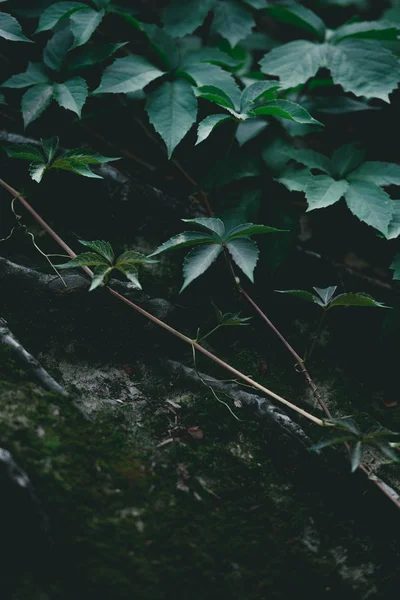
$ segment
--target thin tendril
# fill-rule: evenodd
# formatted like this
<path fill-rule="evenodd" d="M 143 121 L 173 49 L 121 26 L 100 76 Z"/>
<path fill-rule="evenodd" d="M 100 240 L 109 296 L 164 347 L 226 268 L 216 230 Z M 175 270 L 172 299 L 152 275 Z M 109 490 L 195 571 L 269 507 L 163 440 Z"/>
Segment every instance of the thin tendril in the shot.
<path fill-rule="evenodd" d="M 34 235 L 26 229 L 25 225 L 26 233 L 26 234 L 27 234 L 31 236 L 32 242 L 34 246 L 42 256 L 44 256 L 49 263 L 52 268 L 56 273 L 59 277 L 63 283 L 66 288 L 68 286 L 67 285 L 65 281 L 57 269 L 53 264 L 50 259 L 48 255 L 42 251 L 36 243 L 35 240 Z"/>

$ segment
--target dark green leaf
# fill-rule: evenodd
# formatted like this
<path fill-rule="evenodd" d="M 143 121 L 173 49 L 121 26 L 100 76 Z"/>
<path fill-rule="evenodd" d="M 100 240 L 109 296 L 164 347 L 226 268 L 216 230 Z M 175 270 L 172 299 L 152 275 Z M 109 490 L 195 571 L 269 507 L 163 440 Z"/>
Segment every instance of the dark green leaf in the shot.
<path fill-rule="evenodd" d="M 52 161 L 56 152 L 58 148 L 59 142 L 59 138 L 57 137 L 50 137 L 52 138 L 42 139 L 41 142 L 42 148 L 48 164 Z"/>
<path fill-rule="evenodd" d="M 264 234 L 269 233 L 280 233 L 284 231 L 275 228 L 263 225 L 259 225 L 251 223 L 245 223 L 235 227 L 226 233 L 226 241 L 230 241 L 236 238 L 248 236 Z"/>
<path fill-rule="evenodd" d="M 322 125 L 322 124 L 311 116 L 306 109 L 297 104 L 287 100 L 276 100 L 252 110 L 251 113 L 255 115 L 269 115 L 286 119 L 288 119 L 297 123 L 305 124 Z"/>
<path fill-rule="evenodd" d="M 299 40 L 282 45 L 266 54 L 260 62 L 262 72 L 268 75 L 274 75 L 279 77 L 281 86 L 285 88 L 295 87 L 299 85 L 307 82 L 310 78 L 315 76 L 317 72 L 322 66 L 326 66 L 327 44 L 315 44 L 308 41 Z"/>
<path fill-rule="evenodd" d="M 214 237 L 208 234 L 200 232 L 184 232 L 175 236 L 174 236 L 160 246 L 152 253 L 148 256 L 152 257 L 166 251 L 173 250 L 181 248 L 200 244 L 209 243 L 216 243 Z"/>
<path fill-rule="evenodd" d="M 327 175 L 332 175 L 332 167 L 331 160 L 324 155 L 309 149 L 293 149 L 289 151 L 290 157 L 296 161 L 312 169 L 318 169 L 324 171 Z"/>
<path fill-rule="evenodd" d="M 357 441 L 350 449 L 351 471 L 355 472 L 361 464 L 363 455 L 363 446 L 361 441 Z"/>
<path fill-rule="evenodd" d="M 185 70 L 180 73 L 190 79 L 190 81 L 200 88 L 207 86 L 212 86 L 216 87 L 229 97 L 234 105 L 238 105 L 239 103 L 241 94 L 240 89 L 234 80 L 231 74 L 224 70 L 220 67 L 212 64 L 204 63 L 193 65 L 189 65 Z"/>
<path fill-rule="evenodd" d="M 202 98 L 206 99 L 219 105 L 230 110 L 235 111 L 235 107 L 234 104 L 228 95 L 221 89 L 214 86 L 202 86 L 197 89 L 198 96 Z"/>
<path fill-rule="evenodd" d="M 16 19 L 7 13 L 0 12 L 0 37 L 11 41 L 22 42 L 26 42 L 33 43 L 32 40 L 28 39 L 24 34 L 20 25 Z"/>
<path fill-rule="evenodd" d="M 253 284 L 254 281 L 254 270 L 258 261 L 259 251 L 256 243 L 249 239 L 243 238 L 237 238 L 227 243 L 226 246 L 230 253 L 234 262 L 244 273 L 248 277 Z"/>
<path fill-rule="evenodd" d="M 365 181 L 351 181 L 351 182 L 345 194 L 346 203 L 351 212 L 359 219 L 382 233 L 386 238 L 389 234 L 389 225 L 393 216 L 393 202 L 388 194 L 375 185 Z"/>
<path fill-rule="evenodd" d="M 138 278 L 138 268 L 136 264 L 130 263 L 117 263 L 114 267 L 118 270 L 127 277 L 127 278 L 133 285 L 134 289 L 142 289 L 141 285 Z"/>
<path fill-rule="evenodd" d="M 208 244 L 192 249 L 185 258 L 183 266 L 184 283 L 180 291 L 182 292 L 192 281 L 204 273 L 219 256 L 223 249 L 221 245 L 213 243 L 214 244 Z"/>
<path fill-rule="evenodd" d="M 377 301 L 372 297 L 366 294 L 362 293 L 345 293 L 336 296 L 331 302 L 329 308 L 332 308 L 336 306 L 353 306 L 368 307 L 391 308 L 384 304 Z"/>
<path fill-rule="evenodd" d="M 70 17 L 71 26 L 71 30 L 75 40 L 73 46 L 75 48 L 84 44 L 88 41 L 100 23 L 105 14 L 104 10 L 96 11 L 90 8 L 86 8 L 77 12 L 72 13 Z"/>
<path fill-rule="evenodd" d="M 350 180 L 357 179 L 373 183 L 379 186 L 400 185 L 400 165 L 392 163 L 368 161 L 362 164 L 348 176 Z"/>
<path fill-rule="evenodd" d="M 166 31 L 155 25 L 142 24 L 141 27 L 147 37 L 149 42 L 162 61 L 166 68 L 166 69 L 170 71 L 178 67 L 180 58 L 177 46 L 175 41 L 172 37 L 168 35 Z"/>
<path fill-rule="evenodd" d="M 357 148 L 357 146 L 353 144 L 347 144 L 335 150 L 332 156 L 332 162 L 335 172 L 340 179 L 360 165 L 365 156 L 365 150 Z"/>
<path fill-rule="evenodd" d="M 130 264 L 155 264 L 159 261 L 149 258 L 148 256 L 136 251 L 126 251 L 120 255 L 117 260 L 116 266 Z"/>
<path fill-rule="evenodd" d="M 330 206 L 340 200 L 346 192 L 349 186 L 349 184 L 344 180 L 337 181 L 327 175 L 319 175 L 315 176 L 311 176 L 309 179 L 305 189 L 306 198 L 308 203 L 308 211 L 324 208 Z"/>
<path fill-rule="evenodd" d="M 400 252 L 398 252 L 395 256 L 390 266 L 390 269 L 394 271 L 393 278 L 395 281 L 400 280 Z"/>
<path fill-rule="evenodd" d="M 56 266 L 58 269 L 71 268 L 86 266 L 100 266 L 98 265 L 109 267 L 106 263 L 104 257 L 95 252 L 88 252 L 80 254 L 73 259 L 65 263 Z"/>
<path fill-rule="evenodd" d="M 387 239 L 393 239 L 397 238 L 400 234 L 400 200 L 393 201 L 393 213 L 392 218 L 389 224 L 388 231 Z"/>
<path fill-rule="evenodd" d="M 360 437 L 361 433 L 359 429 L 352 420 L 351 420 L 347 418 L 334 418 L 332 419 L 326 419 L 326 422 L 334 424 L 337 427 L 346 431 L 347 431 L 352 434 Z"/>
<path fill-rule="evenodd" d="M 400 32 L 400 28 L 395 23 L 381 20 L 383 21 L 368 21 L 349 23 L 342 26 L 336 29 L 330 41 L 336 43 L 346 38 L 376 39 L 377 40 L 397 40 Z"/>
<path fill-rule="evenodd" d="M 102 284 L 107 284 L 110 275 L 113 269 L 113 268 L 108 265 L 104 264 L 96 267 L 93 272 L 93 276 L 91 284 L 89 291 L 92 291 Z"/>
<path fill-rule="evenodd" d="M 14 158 L 27 160 L 39 162 L 45 162 L 42 153 L 38 149 L 33 146 L 29 144 L 13 144 L 15 145 L 6 146 L 2 147 L 9 157 Z"/>
<path fill-rule="evenodd" d="M 201 26 L 207 15 L 216 3 L 216 0 L 203 0 L 200 2 L 197 0 L 173 0 L 163 9 L 163 21 L 166 31 L 172 36 L 178 38 L 183 37 L 194 32 L 200 26 Z"/>
<path fill-rule="evenodd" d="M 29 167 L 29 172 L 32 179 L 38 183 L 40 183 L 46 170 L 47 166 L 45 163 L 31 163 Z"/>
<path fill-rule="evenodd" d="M 69 59 L 68 68 L 69 71 L 74 71 L 92 66 L 103 61 L 111 56 L 121 48 L 125 46 L 128 42 L 121 43 L 117 43 L 97 44 L 90 47 L 82 49 L 79 53 Z"/>
<path fill-rule="evenodd" d="M 54 34 L 47 43 L 43 52 L 43 60 L 46 66 L 55 71 L 60 71 L 67 56 L 69 50 L 72 46 L 74 39 L 70 30 L 66 28 Z"/>
<path fill-rule="evenodd" d="M 337 437 L 323 440 L 311 446 L 310 449 L 312 451 L 318 451 L 324 448 L 329 447 L 336 445 L 345 443 L 353 439 L 353 436 L 340 436 L 342 437 Z"/>
<path fill-rule="evenodd" d="M 110 263 L 113 263 L 114 259 L 114 252 L 110 243 L 102 240 L 98 240 L 90 241 L 79 240 L 80 243 L 85 246 L 92 250 L 101 256 Z"/>
<path fill-rule="evenodd" d="M 193 219 L 182 219 L 182 221 L 191 224 L 195 224 L 209 232 L 215 233 L 219 238 L 224 239 L 225 231 L 225 227 L 223 222 L 218 218 L 195 218 Z"/>
<path fill-rule="evenodd" d="M 249 12 L 237 2 L 229 0 L 218 0 L 214 10 L 214 17 L 212 25 L 212 31 L 220 35 L 229 42 L 232 47 L 236 46 L 239 42 L 250 34 L 255 24 L 254 20 Z"/>
<path fill-rule="evenodd" d="M 256 137 L 269 126 L 269 123 L 261 118 L 259 119 L 253 118 L 242 122 L 238 124 L 236 132 L 236 139 L 238 142 L 239 146 L 242 146 Z"/>
<path fill-rule="evenodd" d="M 280 86 L 278 82 L 270 80 L 272 81 L 259 81 L 248 86 L 243 90 L 240 103 L 240 112 L 246 112 L 253 104 L 262 100 L 267 101 L 275 100 L 276 95 L 276 91 Z"/>
<path fill-rule="evenodd" d="M 53 86 L 49 84 L 37 84 L 30 88 L 22 97 L 21 106 L 24 123 L 25 128 L 42 114 L 52 101 L 53 95 Z"/>
<path fill-rule="evenodd" d="M 73 172 L 80 175 L 93 178 L 101 178 L 101 176 L 96 174 L 91 171 L 88 165 L 98 165 L 120 159 L 116 158 L 105 157 L 99 154 L 83 148 L 77 148 L 64 153 L 53 162 L 52 167 Z"/>
<path fill-rule="evenodd" d="M 134 92 L 142 89 L 152 81 L 162 76 L 164 72 L 157 68 L 144 58 L 139 56 L 127 56 L 127 57 L 116 59 L 113 64 L 105 69 L 100 85 L 93 93 L 125 93 Z"/>
<path fill-rule="evenodd" d="M 281 174 L 277 181 L 285 186 L 289 191 L 293 191 L 304 192 L 306 189 L 312 178 L 311 172 L 307 168 L 303 169 L 299 169 L 292 167 L 287 167 Z"/>
<path fill-rule="evenodd" d="M 283 294 L 287 294 L 294 297 L 298 298 L 307 302 L 319 304 L 317 298 L 311 293 L 307 291 L 303 290 L 274 290 L 275 292 Z"/>
<path fill-rule="evenodd" d="M 89 8 L 87 5 L 79 2 L 58 2 L 51 5 L 45 10 L 41 14 L 38 27 L 35 33 L 37 33 L 54 28 L 60 20 L 69 16 L 76 11 Z"/>
<path fill-rule="evenodd" d="M 60 106 L 75 113 L 80 117 L 82 108 L 86 101 L 88 94 L 88 90 L 86 82 L 82 77 L 75 77 L 68 80 L 61 84 L 54 84 L 54 97 Z"/>
<path fill-rule="evenodd" d="M 26 72 L 20 74 L 14 75 L 2 84 L 2 87 L 11 88 L 22 88 L 34 85 L 36 84 L 47 83 L 50 81 L 47 75 L 43 65 L 38 63 L 28 63 L 28 67 Z"/>
<path fill-rule="evenodd" d="M 397 463 L 400 462 L 400 453 L 390 446 L 388 442 L 381 441 L 375 444 L 384 455 L 384 456 L 388 458 L 392 461 Z"/>
<path fill-rule="evenodd" d="M 215 115 L 210 115 L 201 121 L 198 126 L 197 137 L 196 145 L 207 139 L 215 127 L 227 120 L 233 119 L 230 115 L 222 114 L 213 114 Z"/>
<path fill-rule="evenodd" d="M 324 41 L 325 31 L 325 26 L 321 19 L 314 13 L 310 10 L 296 3 L 288 6 L 269 6 L 267 10 L 270 15 L 284 23 L 287 23 L 304 29 L 312 33 L 320 40 Z"/>

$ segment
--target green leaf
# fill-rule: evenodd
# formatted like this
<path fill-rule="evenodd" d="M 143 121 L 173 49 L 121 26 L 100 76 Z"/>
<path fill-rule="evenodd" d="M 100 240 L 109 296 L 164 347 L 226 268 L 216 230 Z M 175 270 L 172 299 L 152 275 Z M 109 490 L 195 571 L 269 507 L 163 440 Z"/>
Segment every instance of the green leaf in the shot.
<path fill-rule="evenodd" d="M 69 16 L 76 11 L 88 8 L 86 4 L 70 1 L 72 2 L 58 2 L 51 5 L 45 10 L 41 14 L 38 27 L 35 32 L 36 33 L 52 29 L 55 27 L 60 20 Z"/>
<path fill-rule="evenodd" d="M 354 144 L 347 144 L 340 147 L 333 153 L 332 158 L 333 169 L 339 178 L 343 177 L 360 165 L 365 156 L 365 150 L 357 148 Z"/>
<path fill-rule="evenodd" d="M 308 203 L 308 211 L 328 207 L 340 200 L 350 185 L 344 180 L 337 181 L 327 175 L 318 175 L 316 176 L 311 176 L 305 189 L 306 198 Z"/>
<path fill-rule="evenodd" d="M 324 155 L 309 149 L 293 149 L 289 151 L 290 157 L 294 160 L 312 169 L 318 169 L 325 172 L 326 174 L 331 175 L 332 173 L 332 167 L 331 160 Z"/>
<path fill-rule="evenodd" d="M 226 67 L 238 67 L 238 60 L 218 48 L 214 47 L 203 46 L 203 47 L 185 53 L 181 60 L 181 68 L 183 68 L 201 63 L 208 63 Z"/>
<path fill-rule="evenodd" d="M 44 158 L 42 154 L 38 149 L 33 146 L 29 144 L 15 144 L 8 146 L 3 146 L 4 151 L 6 152 L 8 156 L 12 158 L 21 159 L 39 162 L 43 162 Z"/>
<path fill-rule="evenodd" d="M 232 75 L 218 66 L 206 63 L 202 63 L 194 65 L 190 65 L 181 72 L 183 76 L 188 76 L 188 77 L 192 83 L 201 88 L 205 86 L 215 86 L 230 98 L 230 99 L 234 105 L 239 104 L 241 92 Z"/>
<path fill-rule="evenodd" d="M 336 29 L 330 41 L 336 43 L 346 38 L 356 38 L 382 40 L 397 40 L 400 32 L 400 28 L 393 22 L 381 20 L 383 21 L 368 21 L 349 23 L 342 26 Z"/>
<path fill-rule="evenodd" d="M 125 46 L 128 42 L 124 42 L 122 43 L 115 43 L 97 44 L 90 47 L 82 49 L 81 51 L 69 59 L 68 68 L 69 72 L 81 69 L 90 67 L 103 61 L 111 56 L 121 48 Z"/>
<path fill-rule="evenodd" d="M 93 291 L 95 289 L 99 286 L 103 284 L 105 285 L 108 281 L 109 276 L 114 268 L 108 265 L 104 264 L 96 267 L 93 272 L 93 276 L 91 284 L 89 291 Z"/>
<path fill-rule="evenodd" d="M 393 201 L 393 213 L 392 218 L 389 224 L 387 239 L 393 239 L 397 238 L 400 234 L 400 200 L 395 200 L 397 201 Z"/>
<path fill-rule="evenodd" d="M 341 85 L 346 92 L 351 92 L 358 96 L 363 96 L 367 98 L 377 98 L 389 103 L 389 94 L 397 87 L 400 76 L 400 67 L 397 57 L 379 43 L 371 40 L 346 39 L 336 46 L 330 45 L 327 57 L 327 65 L 331 72 L 334 82 Z"/>
<path fill-rule="evenodd" d="M 164 30 L 157 26 L 152 24 L 141 24 L 141 28 L 147 36 L 149 42 L 162 61 L 168 71 L 171 71 L 178 67 L 180 62 L 180 58 L 176 42 L 172 37 L 167 34 Z"/>
<path fill-rule="evenodd" d="M 77 256 L 71 260 L 65 263 L 57 265 L 55 266 L 59 269 L 73 268 L 77 267 L 88 266 L 103 266 L 110 267 L 105 262 L 104 258 L 96 252 L 86 252 Z"/>
<path fill-rule="evenodd" d="M 214 243 L 201 246 L 193 249 L 189 253 L 185 258 L 183 266 L 184 283 L 180 291 L 181 292 L 195 279 L 204 273 L 218 257 L 224 248 L 219 244 Z"/>
<path fill-rule="evenodd" d="M 384 304 L 377 301 L 372 297 L 366 294 L 362 293 L 346 293 L 336 296 L 330 303 L 329 309 L 336 306 L 353 306 L 368 307 L 391 308 Z"/>
<path fill-rule="evenodd" d="M 101 176 L 96 174 L 91 171 L 88 165 L 98 165 L 120 159 L 118 158 L 105 157 L 88 149 L 79 148 L 77 149 L 73 149 L 64 153 L 52 163 L 52 168 L 55 168 L 70 171 L 83 176 L 94 178 L 101 178 Z"/>
<path fill-rule="evenodd" d="M 311 293 L 307 291 L 303 290 L 274 290 L 275 292 L 283 294 L 287 294 L 305 301 L 310 303 L 319 304 L 318 299 Z"/>
<path fill-rule="evenodd" d="M 329 447 L 336 445 L 345 443 L 353 439 L 353 436 L 347 435 L 349 436 L 333 437 L 335 438 L 325 439 L 320 441 L 310 447 L 310 450 L 318 452 L 320 450 L 324 448 Z"/>
<path fill-rule="evenodd" d="M 114 252 L 110 243 L 102 240 L 98 240 L 90 241 L 79 240 L 80 243 L 85 246 L 92 250 L 98 254 L 103 257 L 103 261 L 105 258 L 109 263 L 113 263 L 114 259 Z"/>
<path fill-rule="evenodd" d="M 222 107 L 226 108 L 231 111 L 235 112 L 235 108 L 234 104 L 228 95 L 221 89 L 214 86 L 201 86 L 196 90 L 199 97 L 203 98 L 215 103 Z"/>
<path fill-rule="evenodd" d="M 43 52 L 43 60 L 46 66 L 55 71 L 60 71 L 71 47 L 73 43 L 73 37 L 69 29 L 67 28 L 54 34 L 47 43 Z"/>
<path fill-rule="evenodd" d="M 209 234 L 194 231 L 187 231 L 189 232 L 184 232 L 172 237 L 167 241 L 162 244 L 153 252 L 148 257 L 152 257 L 166 251 L 173 250 L 181 248 L 200 244 L 209 243 L 214 243 L 217 241 Z"/>
<path fill-rule="evenodd" d="M 236 46 L 239 42 L 250 34 L 255 24 L 255 23 L 250 13 L 237 2 L 226 0 L 218 0 L 214 10 L 214 17 L 212 25 L 212 31 L 220 35 L 230 43 L 231 47 Z"/>
<path fill-rule="evenodd" d="M 70 17 L 70 25 L 71 31 L 75 39 L 73 46 L 75 48 L 84 44 L 88 41 L 102 20 L 105 14 L 104 10 L 96 11 L 90 8 L 85 8 L 85 9 L 72 13 Z"/>
<path fill-rule="evenodd" d="M 108 67 L 104 70 L 100 86 L 92 94 L 103 93 L 128 93 L 137 91 L 142 89 L 152 81 L 162 76 L 164 72 L 157 68 L 144 58 L 140 56 L 129 56 L 117 59 Z"/>
<path fill-rule="evenodd" d="M 155 264 L 159 261 L 149 258 L 148 256 L 136 251 L 126 251 L 120 255 L 117 260 L 116 265 L 117 266 L 121 264 Z"/>
<path fill-rule="evenodd" d="M 376 161 L 367 161 L 361 165 L 349 175 L 349 180 L 361 180 L 369 182 L 379 186 L 400 185 L 400 166 L 396 164 Z"/>
<path fill-rule="evenodd" d="M 322 20 L 314 13 L 310 10 L 298 4 L 295 4 L 287 6 L 269 6 L 267 9 L 268 13 L 279 21 L 299 27 L 312 33 L 320 40 L 324 40 L 326 28 Z"/>
<path fill-rule="evenodd" d="M 227 120 L 233 119 L 230 115 L 222 114 L 213 114 L 215 115 L 210 115 L 201 121 L 198 126 L 197 137 L 196 145 L 207 139 L 215 127 Z"/>
<path fill-rule="evenodd" d="M 166 82 L 149 94 L 146 106 L 146 110 L 150 121 L 155 129 L 160 135 L 166 144 L 168 157 L 170 159 L 175 148 L 185 136 L 195 122 L 197 115 L 197 101 L 190 84 L 183 80 L 176 80 L 172 82 Z"/>
<path fill-rule="evenodd" d="M 395 281 L 400 280 L 400 252 L 397 252 L 390 266 L 390 269 L 394 271 L 393 278 Z"/>
<path fill-rule="evenodd" d="M 56 152 L 58 148 L 59 142 L 59 138 L 55 136 L 50 138 L 44 139 L 41 140 L 41 143 L 43 150 L 45 156 L 48 164 L 52 161 Z"/>
<path fill-rule="evenodd" d="M 315 287 L 313 288 L 318 295 L 321 299 L 324 305 L 327 305 L 331 300 L 337 288 L 337 286 L 329 286 L 326 288 L 319 288 Z"/>
<path fill-rule="evenodd" d="M 326 422 L 331 423 L 337 427 L 354 435 L 358 436 L 362 435 L 359 429 L 352 420 L 346 417 L 341 417 L 339 418 L 325 419 Z"/>
<path fill-rule="evenodd" d="M 389 234 L 389 225 L 392 219 L 393 213 L 393 202 L 387 193 L 375 185 L 365 181 L 352 181 L 345 194 L 346 203 L 351 212 L 359 219 L 382 233 L 386 238 Z"/>
<path fill-rule="evenodd" d="M 277 181 L 285 186 L 289 191 L 293 191 L 304 192 L 307 188 L 308 185 L 313 178 L 308 168 L 302 169 L 298 169 L 294 167 L 287 167 L 281 174 Z"/>
<path fill-rule="evenodd" d="M 351 468 L 351 472 L 355 472 L 361 464 L 363 455 L 363 446 L 361 441 L 358 441 L 351 447 L 350 452 Z"/>
<path fill-rule="evenodd" d="M 374 444 L 374 445 L 379 448 L 379 450 L 383 453 L 385 457 L 389 458 L 392 461 L 397 463 L 400 462 L 400 456 L 399 452 L 398 452 L 390 446 L 388 442 L 382 441 L 380 441 Z"/>
<path fill-rule="evenodd" d="M 237 226 L 227 232 L 226 237 L 226 241 L 230 241 L 236 238 L 271 233 L 280 233 L 284 231 L 279 229 L 263 225 L 259 225 L 251 223 L 245 223 Z"/>
<path fill-rule="evenodd" d="M 164 26 L 167 32 L 172 36 L 176 38 L 180 38 L 192 33 L 201 26 L 210 10 L 212 9 L 217 0 L 203 0 L 199 3 L 198 0 L 174 0 L 164 8 L 162 15 Z"/>
<path fill-rule="evenodd" d="M 80 119 L 82 108 L 86 101 L 88 94 L 88 90 L 86 82 L 82 77 L 76 77 L 66 81 L 62 84 L 54 84 L 54 97 L 60 106 L 77 114 Z"/>
<path fill-rule="evenodd" d="M 53 86 L 49 84 L 37 84 L 30 88 L 22 97 L 21 106 L 24 123 L 25 128 L 42 114 L 52 101 L 53 95 Z"/>
<path fill-rule="evenodd" d="M 337 97 L 330 96 L 328 97 L 321 96 L 313 98 L 314 111 L 324 114 L 340 115 L 354 112 L 358 112 L 367 110 L 372 111 L 379 111 L 380 107 L 371 105 L 363 101 L 357 100 L 353 98 L 343 96 Z"/>
<path fill-rule="evenodd" d="M 240 112 L 246 112 L 253 104 L 262 100 L 269 101 L 274 100 L 276 96 L 276 91 L 280 86 L 278 82 L 274 81 L 260 81 L 247 86 L 242 93 L 240 103 Z"/>
<path fill-rule="evenodd" d="M 193 219 L 182 219 L 182 221 L 188 223 L 197 225 L 206 231 L 210 231 L 216 234 L 220 240 L 225 239 L 225 226 L 223 222 L 218 218 L 195 218 Z"/>
<path fill-rule="evenodd" d="M 124 275 L 126 276 L 128 280 L 132 283 L 135 289 L 142 289 L 141 285 L 138 278 L 138 268 L 135 264 L 127 263 L 119 263 L 114 267 L 118 270 Z"/>
<path fill-rule="evenodd" d="M 283 118 L 288 119 L 297 123 L 306 124 L 321 125 L 323 124 L 311 117 L 311 116 L 306 109 L 295 103 L 287 100 L 276 100 L 264 105 L 256 108 L 251 111 L 251 114 L 258 115 L 270 115 Z"/>
<path fill-rule="evenodd" d="M 26 42 L 33 43 L 32 40 L 28 39 L 24 34 L 20 25 L 16 19 L 7 13 L 0 12 L 0 37 L 11 41 L 22 42 Z"/>
<path fill-rule="evenodd" d="M 249 239 L 245 238 L 238 238 L 228 242 L 226 246 L 231 255 L 233 260 L 236 264 L 244 273 L 248 277 L 253 284 L 254 281 L 254 270 L 258 261 L 259 251 L 256 243 Z"/>
<path fill-rule="evenodd" d="M 327 44 L 318 45 L 308 41 L 298 40 L 299 41 L 290 42 L 274 49 L 265 55 L 263 59 L 259 62 L 262 72 L 268 75 L 274 75 L 279 77 L 281 86 L 286 88 L 295 87 L 306 82 L 312 77 L 314 77 L 319 69 L 327 64 Z"/>
<path fill-rule="evenodd" d="M 46 83 L 50 82 L 43 65 L 38 63 L 28 63 L 28 67 L 26 72 L 14 75 L 7 80 L 3 84 L 2 82 L 2 87 L 19 89 L 37 84 Z"/>
<path fill-rule="evenodd" d="M 46 170 L 47 166 L 45 163 L 32 163 L 29 167 L 29 172 L 32 179 L 38 183 L 40 183 Z"/>
<path fill-rule="evenodd" d="M 261 118 L 259 119 L 253 118 L 242 122 L 238 124 L 236 132 L 236 139 L 238 142 L 239 146 L 242 146 L 256 137 L 269 126 L 269 123 Z"/>

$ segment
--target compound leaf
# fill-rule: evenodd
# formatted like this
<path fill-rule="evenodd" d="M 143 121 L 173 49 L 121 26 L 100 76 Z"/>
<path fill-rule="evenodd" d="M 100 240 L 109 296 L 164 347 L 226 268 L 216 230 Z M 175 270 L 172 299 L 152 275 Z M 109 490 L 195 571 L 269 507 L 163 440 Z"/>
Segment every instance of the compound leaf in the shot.
<path fill-rule="evenodd" d="M 223 251 L 222 245 L 214 243 L 212 244 L 203 245 L 192 250 L 189 253 L 185 258 L 183 266 L 184 283 L 180 291 L 182 292 L 191 282 L 205 272 Z"/>

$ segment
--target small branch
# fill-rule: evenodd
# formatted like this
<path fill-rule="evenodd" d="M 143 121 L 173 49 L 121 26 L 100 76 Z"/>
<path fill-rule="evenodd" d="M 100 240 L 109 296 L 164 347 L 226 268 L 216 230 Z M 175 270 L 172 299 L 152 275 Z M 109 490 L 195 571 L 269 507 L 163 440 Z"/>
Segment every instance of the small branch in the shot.
<path fill-rule="evenodd" d="M 0 317 L 0 343 L 10 349 L 17 357 L 33 374 L 36 378 L 44 387 L 50 391 L 66 396 L 68 395 L 64 388 L 57 383 L 31 354 L 27 352 L 10 330 L 5 320 Z"/>

